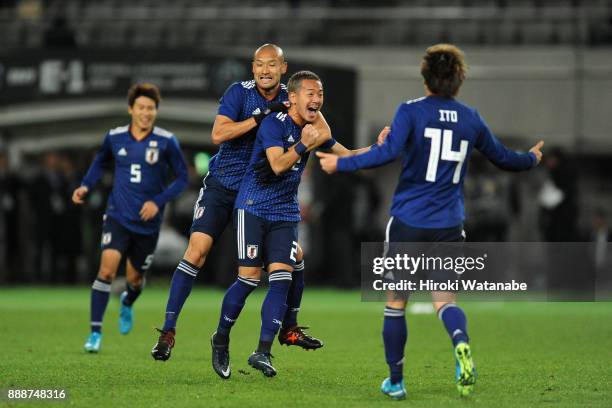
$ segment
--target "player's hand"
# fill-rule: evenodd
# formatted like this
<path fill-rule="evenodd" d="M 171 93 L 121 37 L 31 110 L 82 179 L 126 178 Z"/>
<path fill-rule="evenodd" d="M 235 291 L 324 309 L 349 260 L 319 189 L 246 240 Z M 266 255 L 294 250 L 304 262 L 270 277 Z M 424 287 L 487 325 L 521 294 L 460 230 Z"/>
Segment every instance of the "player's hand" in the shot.
<path fill-rule="evenodd" d="M 259 113 L 252 115 L 258 125 L 261 123 L 266 116 L 273 112 L 287 112 L 290 106 L 288 102 L 289 101 L 283 102 L 276 101 L 269 104 L 266 108 L 262 110 L 261 109 Z"/>
<path fill-rule="evenodd" d="M 540 162 L 543 154 L 540 149 L 544 146 L 544 141 L 540 140 L 537 144 L 532 147 L 529 151 L 535 154 L 537 161 L 536 160 L 536 164 L 537 166 Z"/>
<path fill-rule="evenodd" d="M 319 134 L 318 130 L 311 124 L 307 124 L 302 130 L 301 135 L 301 142 L 309 149 L 316 147 L 318 142 Z"/>
<path fill-rule="evenodd" d="M 75 204 L 79 205 L 84 203 L 84 200 L 89 190 L 88 187 L 84 186 L 79 186 L 81 187 L 76 188 L 73 193 L 72 196 L 72 202 Z"/>
<path fill-rule="evenodd" d="M 316 152 L 316 156 L 320 158 L 320 163 L 321 167 L 326 173 L 331 174 L 335 173 L 337 170 L 338 155 L 320 152 Z"/>
<path fill-rule="evenodd" d="M 265 183 L 271 183 L 277 180 L 278 176 L 274 172 L 267 158 L 268 157 L 264 157 L 254 165 L 254 170 L 256 177 L 260 180 Z"/>
<path fill-rule="evenodd" d="M 377 142 L 376 142 L 378 146 L 383 145 L 387 137 L 390 132 L 391 128 L 389 126 L 385 126 L 381 131 L 379 134 L 377 138 Z"/>
<path fill-rule="evenodd" d="M 139 213 L 140 216 L 143 221 L 148 221 L 156 216 L 159 211 L 159 207 L 157 205 L 154 201 L 146 201 L 143 205 Z"/>

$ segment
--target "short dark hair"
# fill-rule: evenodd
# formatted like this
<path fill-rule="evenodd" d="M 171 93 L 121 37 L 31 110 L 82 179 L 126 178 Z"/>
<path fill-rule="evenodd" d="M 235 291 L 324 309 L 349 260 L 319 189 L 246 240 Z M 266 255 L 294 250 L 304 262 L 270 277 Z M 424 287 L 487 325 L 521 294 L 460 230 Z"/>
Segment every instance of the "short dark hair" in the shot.
<path fill-rule="evenodd" d="M 135 84 L 130 87 L 128 91 L 128 104 L 131 108 L 137 98 L 143 96 L 152 99 L 155 103 L 158 108 L 161 101 L 161 94 L 159 89 L 156 85 L 149 83 L 143 83 L 139 84 Z"/>
<path fill-rule="evenodd" d="M 313 72 L 309 71 L 298 71 L 291 76 L 287 84 L 287 88 L 288 92 L 297 92 L 300 87 L 303 80 L 312 80 L 321 81 L 319 76 Z"/>
<path fill-rule="evenodd" d="M 467 66 L 464 59 L 464 53 L 456 46 L 449 44 L 438 44 L 428 48 L 423 58 L 421 65 L 421 73 L 429 90 L 434 94 L 443 96 L 452 97 L 456 96 L 466 76 Z"/>

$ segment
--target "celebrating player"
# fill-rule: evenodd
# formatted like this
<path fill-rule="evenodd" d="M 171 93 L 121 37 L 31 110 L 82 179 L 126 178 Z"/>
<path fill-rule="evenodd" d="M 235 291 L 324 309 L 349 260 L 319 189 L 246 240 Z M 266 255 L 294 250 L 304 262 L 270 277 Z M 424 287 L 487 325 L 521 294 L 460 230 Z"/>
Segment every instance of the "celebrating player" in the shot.
<path fill-rule="evenodd" d="M 258 131 L 253 153 L 236 200 L 234 215 L 234 226 L 236 230 L 239 270 L 238 283 L 242 289 L 229 292 L 223 302 L 220 323 L 213 337 L 213 367 L 220 376 L 227 379 L 230 374 L 229 349 L 229 334 L 248 296 L 259 281 L 263 264 L 269 273 L 269 289 L 262 306 L 262 324 L 258 349 L 248 358 L 248 363 L 269 378 L 277 373 L 271 362 L 271 348 L 273 339 L 282 323 L 287 307 L 288 292 L 292 281 L 292 273 L 298 262 L 297 226 L 300 220 L 300 213 L 297 195 L 300 180 L 311 150 L 318 147 L 329 149 L 340 155 L 354 154 L 329 136 L 324 136 L 311 124 L 316 120 L 323 102 L 323 87 L 318 75 L 308 71 L 299 71 L 291 77 L 287 85 L 291 107 L 287 113 L 281 112 L 264 119 Z"/>
<path fill-rule="evenodd" d="M 132 306 L 141 293 L 144 283 L 144 274 L 151 265 L 159 234 L 165 204 L 180 194 L 187 186 L 187 167 L 177 139 L 172 133 L 154 126 L 161 97 L 158 88 L 151 84 L 133 85 L 128 92 L 128 111 L 131 116 L 131 124 L 110 130 L 80 186 L 74 190 L 72 199 L 75 204 L 83 204 L 88 193 L 100 178 L 104 167 L 113 159 L 115 163 L 114 185 L 109 197 L 103 225 L 102 252 L 99 272 L 92 286 L 91 303 L 91 332 L 84 347 L 87 352 L 98 352 L 101 346 L 103 317 L 109 298 L 112 281 L 116 275 L 122 257 L 126 256 L 126 290 L 121 294 L 120 329 L 121 334 L 128 334 L 132 327 Z M 176 179 L 167 186 L 165 182 L 169 167 L 175 173 Z"/>
<path fill-rule="evenodd" d="M 393 199 L 390 218 L 387 228 L 386 242 L 462 242 L 465 237 L 463 230 L 463 183 L 466 172 L 465 161 L 475 147 L 500 169 L 516 171 L 531 169 L 541 161 L 543 141 L 538 142 L 527 154 L 520 154 L 507 149 L 497 140 L 476 110 L 454 99 L 465 78 L 466 68 L 463 52 L 453 45 L 440 44 L 428 48 L 421 65 L 421 73 L 424 79 L 426 96 L 400 104 L 396 113 L 386 142 L 378 148 L 357 156 L 339 158 L 335 155 L 319 153 L 321 167 L 328 173 L 347 172 L 384 165 L 401 156 L 403 167 Z M 456 304 L 456 294 L 447 292 L 434 292 L 432 295 L 434 306 L 452 341 L 456 363 L 456 384 L 461 395 L 468 395 L 474 388 L 476 373 L 471 355 L 465 314 Z M 407 328 L 405 318 L 406 297 L 390 296 L 385 308 L 383 332 L 386 360 L 390 370 L 390 377 L 384 380 L 381 387 L 383 393 L 395 399 L 403 399 L 406 394 L 403 378 L 404 350 L 407 338 Z"/>
<path fill-rule="evenodd" d="M 152 350 L 152 357 L 157 360 L 168 360 L 175 342 L 176 324 L 180 312 L 191 291 L 195 278 L 202 267 L 213 244 L 221 235 L 231 218 L 238 189 L 250 159 L 258 126 L 268 114 L 287 111 L 287 93 L 285 85 L 281 83 L 281 76 L 288 70 L 282 49 L 274 44 L 264 44 L 255 51 L 252 64 L 253 80 L 232 84 L 222 97 L 212 132 L 212 139 L 215 144 L 220 144 L 219 152 L 212 159 L 209 173 L 205 178 L 195 207 L 188 248 L 173 275 L 166 310 L 165 321 L 158 340 Z M 296 322 L 304 285 L 304 264 L 300 250 L 289 297 L 290 305 L 283 319 L 283 329 L 279 335 L 280 344 L 297 345 L 306 349 L 314 349 L 324 346 L 321 341 L 308 335 Z M 228 289 L 225 298 L 232 297 L 234 293 L 254 290 L 259 280 L 244 281 L 239 279 Z M 331 135 L 330 130 L 322 115 L 318 113 L 314 124 L 321 133 Z M 237 304 L 233 307 L 240 311 L 245 304 Z M 228 377 L 221 371 L 216 371 L 224 378 Z M 221 322 L 228 317 L 221 315 Z"/>

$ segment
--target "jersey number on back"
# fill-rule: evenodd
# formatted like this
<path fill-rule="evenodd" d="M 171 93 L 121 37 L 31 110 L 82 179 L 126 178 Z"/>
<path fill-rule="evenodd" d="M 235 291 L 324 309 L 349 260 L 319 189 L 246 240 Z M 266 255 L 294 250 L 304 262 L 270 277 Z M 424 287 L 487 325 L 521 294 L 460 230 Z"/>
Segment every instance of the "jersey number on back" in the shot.
<path fill-rule="evenodd" d="M 424 137 L 431 139 L 431 146 L 426 176 L 426 180 L 430 182 L 435 182 L 436 180 L 439 159 L 458 162 L 453 175 L 453 183 L 457 184 L 460 180 L 462 165 L 466 158 L 468 146 L 468 141 L 462 140 L 460 144 L 460 151 L 452 151 L 452 144 L 453 134 L 452 130 L 433 128 L 425 128 Z M 441 155 L 439 150 L 442 150 Z"/>

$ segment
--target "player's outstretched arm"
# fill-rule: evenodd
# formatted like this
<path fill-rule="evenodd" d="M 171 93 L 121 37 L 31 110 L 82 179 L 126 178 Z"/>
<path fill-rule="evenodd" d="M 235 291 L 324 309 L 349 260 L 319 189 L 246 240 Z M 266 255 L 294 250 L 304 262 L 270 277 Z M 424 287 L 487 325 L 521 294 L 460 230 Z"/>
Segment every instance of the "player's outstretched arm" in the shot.
<path fill-rule="evenodd" d="M 337 141 L 330 149 L 332 153 L 340 157 L 346 157 L 361 154 L 369 151 L 376 146 L 377 147 L 382 145 L 385 141 L 390 131 L 390 127 L 388 125 L 382 129 L 377 138 L 377 143 L 374 145 L 352 150 L 347 148 Z"/>

